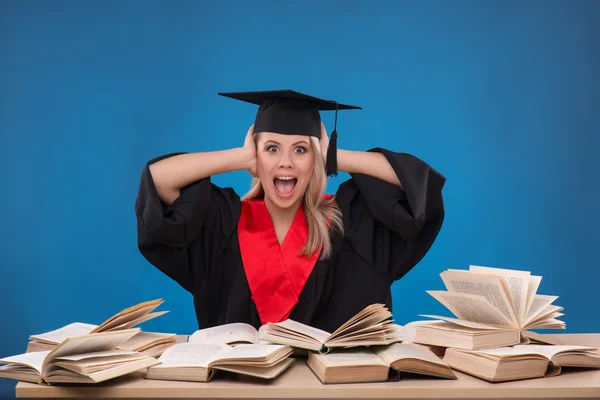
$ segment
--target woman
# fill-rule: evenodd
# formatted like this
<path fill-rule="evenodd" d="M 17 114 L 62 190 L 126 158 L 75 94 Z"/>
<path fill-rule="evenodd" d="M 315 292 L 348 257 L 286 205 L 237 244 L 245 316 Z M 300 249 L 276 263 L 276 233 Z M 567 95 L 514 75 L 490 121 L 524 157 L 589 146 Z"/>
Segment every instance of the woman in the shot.
<path fill-rule="evenodd" d="M 318 110 L 337 110 L 355 108 L 290 91 L 263 92 L 219 93 L 225 96 L 260 105 L 254 124 L 247 133 L 243 147 L 214 152 L 166 155 L 150 161 L 143 171 L 136 205 L 139 249 L 146 259 L 192 294 L 199 328 L 235 322 L 249 323 L 257 328 L 268 322 L 278 322 L 288 318 L 331 332 L 360 310 L 373 303 L 384 303 L 391 309 L 391 286 L 421 260 L 435 240 L 444 219 L 442 192 L 445 178 L 422 161 L 412 156 L 378 148 L 367 152 L 337 150 L 332 132 L 331 147 Z M 231 188 L 221 188 L 211 183 L 212 175 L 246 169 L 254 178 L 250 192 L 241 199 Z M 340 186 L 335 196 L 324 195 L 327 182 L 326 166 L 329 173 L 339 170 L 351 173 L 351 178 Z"/>

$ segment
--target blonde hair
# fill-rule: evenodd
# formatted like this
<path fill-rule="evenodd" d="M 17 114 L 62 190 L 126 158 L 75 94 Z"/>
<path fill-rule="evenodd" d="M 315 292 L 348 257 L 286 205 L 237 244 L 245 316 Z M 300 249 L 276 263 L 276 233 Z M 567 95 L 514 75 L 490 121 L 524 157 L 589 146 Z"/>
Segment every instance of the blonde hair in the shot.
<path fill-rule="evenodd" d="M 302 206 L 304 207 L 308 230 L 308 237 L 306 242 L 300 253 L 303 256 L 309 256 L 322 248 L 321 258 L 326 259 L 330 257 L 332 252 L 332 247 L 330 233 L 330 224 L 332 229 L 337 231 L 343 234 L 343 222 L 341 210 L 339 208 L 334 197 L 327 199 L 323 199 L 327 184 L 328 179 L 325 171 L 325 163 L 320 150 L 320 141 L 315 137 L 310 137 L 311 144 L 313 149 L 314 159 L 314 168 L 313 173 L 305 192 Z M 260 179 L 253 178 L 250 190 L 242 197 L 242 200 L 264 197 L 264 191 Z M 254 135 L 256 140 L 258 135 Z"/>

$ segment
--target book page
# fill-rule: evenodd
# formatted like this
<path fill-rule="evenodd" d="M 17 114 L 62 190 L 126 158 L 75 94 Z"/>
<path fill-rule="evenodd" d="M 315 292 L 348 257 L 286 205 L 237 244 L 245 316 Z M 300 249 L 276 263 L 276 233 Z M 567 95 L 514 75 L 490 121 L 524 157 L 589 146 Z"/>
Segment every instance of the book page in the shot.
<path fill-rule="evenodd" d="M 504 347 L 492 349 L 478 350 L 472 352 L 500 356 L 509 356 L 533 354 L 540 355 L 550 360 L 554 356 L 559 353 L 567 351 L 593 351 L 595 348 L 585 346 L 571 345 L 538 345 L 529 344 L 525 345 L 516 345 L 512 347 Z"/>
<path fill-rule="evenodd" d="M 226 363 L 232 360 L 242 361 L 249 358 L 252 362 L 256 359 L 265 359 L 280 351 L 288 349 L 290 355 L 293 351 L 290 347 L 283 345 L 277 345 L 269 344 L 265 345 L 251 344 L 242 344 L 237 346 L 229 348 L 229 350 L 225 353 L 220 353 L 218 357 L 214 357 L 211 363 Z"/>
<path fill-rule="evenodd" d="M 439 357 L 438 357 L 428 348 L 419 344 L 409 343 L 397 343 L 387 346 L 377 346 L 373 348 L 374 352 L 380 357 L 389 365 L 393 364 L 395 361 L 410 358 L 417 359 L 437 364 L 444 364 Z"/>
<path fill-rule="evenodd" d="M 123 329 L 128 329 L 140 324 L 163 315 L 170 311 L 162 311 L 146 314 L 129 322 L 123 323 L 123 324 L 106 329 L 104 330 L 111 331 Z"/>
<path fill-rule="evenodd" d="M 439 291 L 426 291 L 439 301 L 460 319 L 490 325 L 510 328 L 514 326 L 509 319 L 504 316 L 501 312 L 497 310 L 488 302 L 486 298 L 481 296 L 462 293 Z"/>
<path fill-rule="evenodd" d="M 87 353 L 108 350 L 112 350 L 122 343 L 134 336 L 141 331 L 138 327 L 133 329 L 113 332 L 107 332 L 90 334 L 74 337 L 70 337 L 60 344 L 56 349 L 52 350 L 45 360 L 44 367 L 56 357 Z"/>
<path fill-rule="evenodd" d="M 142 331 L 137 334 L 123 343 L 118 346 L 118 349 L 131 350 L 137 350 L 145 347 L 155 342 L 160 342 L 165 341 L 168 339 L 175 339 L 177 334 L 171 334 L 151 332 L 146 332 Z"/>
<path fill-rule="evenodd" d="M 372 351 L 367 348 L 357 348 L 353 349 L 346 349 L 326 354 L 313 353 L 312 356 L 320 359 L 326 366 L 347 366 L 378 365 L 384 365 L 389 366 L 388 364 Z"/>
<path fill-rule="evenodd" d="M 128 350 L 118 350 L 109 350 L 101 351 L 86 353 L 76 354 L 54 357 L 54 360 L 73 361 L 77 361 L 94 358 L 105 358 L 117 356 L 128 356 L 138 354 L 137 352 Z"/>
<path fill-rule="evenodd" d="M 534 296 L 529 312 L 526 318 L 526 323 L 530 322 L 533 320 L 552 304 L 559 296 L 538 295 L 540 294 Z"/>
<path fill-rule="evenodd" d="M 32 340 L 57 344 L 61 343 L 69 337 L 76 336 L 92 333 L 90 332 L 98 326 L 91 324 L 76 322 L 67 325 L 61 328 L 48 332 L 40 334 L 31 335 L 28 339 Z"/>
<path fill-rule="evenodd" d="M 297 332 L 316 339 L 319 343 L 324 343 L 330 335 L 329 333 L 295 321 L 289 319 L 278 323 L 270 323 L 267 325 L 283 327 L 292 331 Z"/>
<path fill-rule="evenodd" d="M 395 336 L 404 343 L 411 343 L 414 339 L 416 332 L 417 327 L 422 325 L 437 324 L 439 323 L 439 321 L 431 320 L 422 320 L 418 321 L 413 321 L 403 326 L 397 325 L 397 328 Z"/>
<path fill-rule="evenodd" d="M 535 276 L 531 275 L 529 279 L 529 283 L 527 299 L 526 310 L 525 315 L 527 316 L 529 314 L 533 301 L 541 283 L 542 277 L 540 276 Z"/>
<path fill-rule="evenodd" d="M 512 302 L 519 322 L 520 328 L 524 321 L 527 311 L 526 307 L 531 273 L 529 271 L 525 271 L 476 266 L 471 265 L 469 270 L 478 273 L 500 276 L 504 279 L 510 293 Z"/>
<path fill-rule="evenodd" d="M 178 343 L 165 350 L 158 360 L 162 363 L 153 367 L 154 368 L 177 367 L 201 367 L 208 368 L 210 362 L 221 354 L 224 354 L 233 348 L 226 345 L 210 344 L 184 343 Z"/>
<path fill-rule="evenodd" d="M 117 317 L 111 317 L 108 323 L 107 320 L 91 333 L 110 331 L 109 330 L 119 327 L 137 319 L 144 316 L 148 314 L 159 305 L 149 305 L 131 313 L 121 315 Z"/>
<path fill-rule="evenodd" d="M 198 330 L 191 335 L 188 339 L 188 343 L 224 344 L 228 344 L 238 342 L 247 342 L 257 344 L 259 343 L 258 331 L 251 325 L 243 323 L 233 323 L 199 330 Z"/>
<path fill-rule="evenodd" d="M 448 291 L 473 294 L 483 296 L 498 310 L 508 319 L 512 321 L 514 326 L 518 327 L 519 323 L 511 302 L 506 293 L 500 277 L 466 271 L 444 271 L 440 275 Z"/>
<path fill-rule="evenodd" d="M 466 320 L 462 320 L 454 318 L 441 316 L 431 315 L 418 315 L 425 317 L 434 318 L 442 321 L 449 322 L 453 324 L 468 328 L 480 330 L 484 330 L 505 329 L 494 326 L 479 323 Z M 441 321 L 431 321 L 438 323 Z"/>
<path fill-rule="evenodd" d="M 43 363 L 50 351 L 44 351 L 40 352 L 32 352 L 8 357 L 0 359 L 0 363 L 9 364 L 25 365 L 35 369 L 41 376 L 42 373 Z"/>
<path fill-rule="evenodd" d="M 133 306 L 127 308 L 112 316 L 97 327 L 92 333 L 103 331 L 112 327 L 117 326 L 122 324 L 126 321 L 130 321 L 144 314 L 150 313 L 152 311 L 164 302 L 162 298 L 149 301 L 143 302 Z"/>

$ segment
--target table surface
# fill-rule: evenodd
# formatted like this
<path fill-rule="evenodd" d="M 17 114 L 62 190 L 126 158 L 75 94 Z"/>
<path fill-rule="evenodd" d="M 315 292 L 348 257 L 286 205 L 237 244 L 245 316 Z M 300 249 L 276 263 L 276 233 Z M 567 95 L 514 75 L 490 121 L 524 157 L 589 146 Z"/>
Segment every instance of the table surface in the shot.
<path fill-rule="evenodd" d="M 218 372 L 210 383 L 145 380 L 142 373 L 132 374 L 95 385 L 51 386 L 19 382 L 16 386 L 16 397 L 21 398 L 420 398 L 438 399 L 457 398 L 510 398 L 514 399 L 537 398 L 600 398 L 600 370 L 586 370 L 566 369 L 560 376 L 500 383 L 491 383 L 456 371 L 457 380 L 436 379 L 427 377 L 402 380 L 398 382 L 323 385 L 308 368 L 303 359 L 297 359 L 292 366 L 275 380 L 267 381 L 240 376 L 220 376 Z M 600 347 L 600 334 L 555 334 L 546 336 L 559 338 L 567 344 L 574 344 Z M 177 341 L 185 341 L 188 336 L 179 336 Z"/>

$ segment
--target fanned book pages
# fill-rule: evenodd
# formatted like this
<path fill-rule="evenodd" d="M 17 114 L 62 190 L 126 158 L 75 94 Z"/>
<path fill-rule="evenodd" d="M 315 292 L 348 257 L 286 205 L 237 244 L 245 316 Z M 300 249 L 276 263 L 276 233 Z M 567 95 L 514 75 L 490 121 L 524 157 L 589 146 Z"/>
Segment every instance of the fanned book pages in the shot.
<path fill-rule="evenodd" d="M 217 370 L 221 370 L 264 379 L 274 379 L 287 369 L 295 361 L 289 356 L 294 352 L 290 347 L 281 345 L 241 344 L 234 347 L 222 344 L 177 343 L 165 351 L 158 360 L 160 364 L 148 369 L 145 375 L 145 379 L 184 381 L 209 382 Z"/>
<path fill-rule="evenodd" d="M 0 377 L 41 384 L 72 383 L 81 383 L 94 384 L 142 370 L 158 364 L 156 359 L 133 351 L 119 350 L 118 346 L 135 336 L 139 332 L 139 328 L 107 332 L 69 337 L 52 350 L 27 353 L 0 359 L 0 364 L 7 364 L 0 367 Z"/>
<path fill-rule="evenodd" d="M 537 378 L 556 375 L 560 374 L 563 367 L 587 368 L 600 368 L 600 354 L 596 348 L 581 346 L 553 345 L 535 345 L 530 344 L 482 350 L 447 349 L 443 360 L 452 368 L 491 382 L 498 382 Z"/>
<path fill-rule="evenodd" d="M 481 349 L 506 346 L 529 342 L 532 335 L 525 334 L 526 330 L 539 328 L 550 329 L 565 329 L 565 322 L 556 319 L 562 315 L 562 307 L 552 304 L 559 297 L 537 294 L 542 277 L 532 275 L 527 271 L 523 271 L 476 266 L 470 266 L 470 270 L 447 270 L 440 275 L 448 291 L 426 291 L 452 312 L 456 318 L 432 315 L 422 315 L 446 322 L 417 327 L 415 342 L 426 344 L 467 349 Z"/>
<path fill-rule="evenodd" d="M 443 361 L 427 347 L 412 343 L 395 343 L 388 346 L 375 346 L 368 348 L 358 348 L 342 349 L 326 354 L 309 351 L 306 363 L 318 379 L 324 384 L 380 382 L 399 379 L 402 372 L 417 374 L 449 379 L 456 379 L 455 375 L 447 364 Z"/>
<path fill-rule="evenodd" d="M 279 344 L 326 353 L 332 348 L 340 348 L 379 345 L 387 345 L 401 341 L 401 327 L 392 323 L 392 314 L 383 304 L 374 304 L 367 307 L 346 322 L 333 333 L 326 332 L 289 319 L 278 323 L 268 323 L 260 327 L 259 332 L 260 339 L 267 342 Z"/>
<path fill-rule="evenodd" d="M 164 302 L 162 298 L 154 300 L 143 302 L 123 310 L 112 316 L 101 324 L 97 325 L 87 323 L 77 322 L 72 323 L 58 329 L 39 334 L 30 335 L 27 352 L 38 351 L 51 350 L 68 338 L 87 334 L 114 331 L 130 329 L 144 322 L 165 314 L 169 311 L 151 312 Z M 161 335 L 169 335 L 167 334 L 158 334 Z"/>

